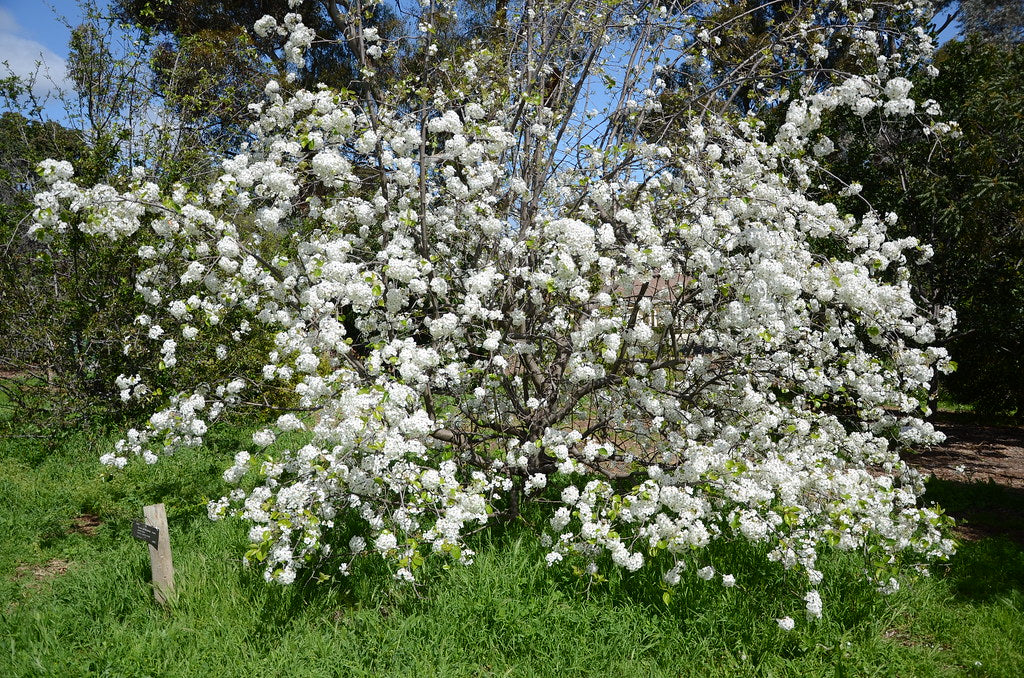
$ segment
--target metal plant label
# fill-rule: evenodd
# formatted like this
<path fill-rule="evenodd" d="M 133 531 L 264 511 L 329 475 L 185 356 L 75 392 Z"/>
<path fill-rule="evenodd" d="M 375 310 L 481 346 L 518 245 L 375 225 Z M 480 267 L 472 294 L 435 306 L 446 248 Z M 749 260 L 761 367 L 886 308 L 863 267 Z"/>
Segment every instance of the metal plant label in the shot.
<path fill-rule="evenodd" d="M 154 548 L 158 548 L 159 538 L 159 529 L 150 525 L 137 521 L 133 521 L 131 529 L 131 534 L 134 538 L 145 542 Z"/>

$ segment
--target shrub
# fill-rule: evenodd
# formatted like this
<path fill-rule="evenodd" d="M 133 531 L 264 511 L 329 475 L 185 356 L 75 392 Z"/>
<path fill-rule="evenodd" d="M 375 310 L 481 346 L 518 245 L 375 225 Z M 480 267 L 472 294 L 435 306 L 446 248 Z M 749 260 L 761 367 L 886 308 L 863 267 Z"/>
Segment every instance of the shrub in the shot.
<path fill-rule="evenodd" d="M 658 67 L 671 57 L 696 58 L 729 29 L 713 15 L 640 13 L 623 4 L 593 14 L 550 11 L 562 24 L 544 29 L 536 12 L 516 19 L 543 47 L 514 45 L 512 59 L 482 48 L 431 62 L 430 25 L 440 17 L 425 10 L 421 40 L 401 48 L 421 51 L 425 73 L 407 83 L 374 84 L 372 65 L 397 49 L 349 20 L 366 53 L 361 91 L 302 90 L 286 95 L 278 82 L 268 83 L 249 146 L 223 162 L 223 173 L 204 189 L 163 192 L 141 174 L 127 191 L 75 184 L 69 163 L 45 163 L 49 191 L 37 195 L 36 230 L 42 235 L 72 228 L 117 241 L 147 229 L 157 240 L 138 252 L 148 264 L 137 283 L 155 311 L 140 320 L 167 370 L 179 369 L 184 348 L 227 360 L 258 327 L 274 336 L 260 372 L 232 375 L 172 397 L 143 430 L 132 430 L 104 460 L 114 465 L 200 442 L 209 425 L 230 407 L 289 392 L 295 404 L 238 453 L 226 479 L 256 478 L 209 508 L 212 517 L 238 512 L 252 523 L 249 559 L 263 564 L 267 579 L 290 583 L 302 566 L 347 570 L 353 557 L 379 553 L 410 581 L 430 554 L 471 562 L 465 536 L 496 520 L 515 518 L 527 500 L 547 511 L 539 531 L 550 564 L 571 561 L 584 573 L 613 565 L 632 571 L 654 561 L 671 587 L 685 572 L 735 583 L 703 560 L 711 541 L 740 540 L 769 544 L 768 557 L 807 574 L 807 614 L 821 615 L 816 550 L 823 543 L 867 552 L 878 588 L 892 591 L 903 554 L 916 564 L 952 553 L 940 510 L 918 507 L 922 479 L 899 459 L 899 449 L 940 439 L 918 416 L 935 366 L 946 367 L 945 352 L 928 346 L 953 320 L 944 310 L 929 318 L 910 295 L 908 266 L 929 253 L 916 239 L 888 239 L 889 216 L 872 211 L 859 220 L 810 199 L 807 186 L 829 144 L 817 131 L 822 119 L 839 108 L 877 106 L 893 117 L 915 111 L 902 70 L 926 58 L 928 41 L 912 30 L 901 36 L 901 53 L 881 59 L 878 33 L 849 30 L 849 20 L 872 21 L 856 9 L 834 21 L 800 13 L 778 24 L 779 49 L 804 49 L 810 24 L 835 37 L 859 74 L 839 74 L 822 42 L 801 57 L 810 75 L 774 140 L 718 97 L 730 77 L 763 78 L 763 105 L 781 105 L 777 75 L 741 65 L 710 83 L 684 119 L 658 118 Z M 642 31 L 618 106 L 605 117 L 602 137 L 585 96 L 607 51 L 637 35 Z M 299 66 L 312 36 L 295 14 L 279 25 L 267 16 L 256 30 L 288 35 L 287 54 Z M 273 446 L 279 433 L 304 429 L 312 435 L 302 446 Z M 147 384 L 127 374 L 119 382 L 126 399 L 146 392 Z M 651 88 L 632 85 L 648 63 Z"/>

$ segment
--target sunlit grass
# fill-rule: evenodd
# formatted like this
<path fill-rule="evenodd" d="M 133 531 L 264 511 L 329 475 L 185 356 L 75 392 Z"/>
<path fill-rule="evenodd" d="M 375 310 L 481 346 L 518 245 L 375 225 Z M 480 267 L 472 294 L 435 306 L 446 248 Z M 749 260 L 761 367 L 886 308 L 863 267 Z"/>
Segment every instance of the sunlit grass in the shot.
<path fill-rule="evenodd" d="M 219 472 L 251 432 L 229 428 L 211 435 L 208 449 L 182 452 L 150 468 L 140 463 L 113 474 L 96 461 L 111 440 L 81 432 L 57 444 L 31 439 L 0 440 L 0 676 L 525 676 L 709 676 L 766 675 L 1019 676 L 1024 662 L 1024 553 L 1016 543 L 996 538 L 965 545 L 950 564 L 890 597 L 880 597 L 859 578 L 862 561 L 847 553 L 823 557 L 825 616 L 812 624 L 801 617 L 803 585 L 748 547 L 722 547 L 709 554 L 718 570 L 738 575 L 735 589 L 687 576 L 666 606 L 657 573 L 644 571 L 594 583 L 563 568 L 548 569 L 526 525 L 512 525 L 479 535 L 475 565 L 445 570 L 431 563 L 418 589 L 395 583 L 380 563 L 365 561 L 348 579 L 285 588 L 265 583 L 258 571 L 244 567 L 245 524 L 208 521 L 205 503 L 225 490 Z M 130 538 L 130 523 L 145 503 L 167 504 L 176 571 L 177 598 L 164 610 L 153 602 L 146 546 Z M 773 620 L 787 614 L 797 619 L 797 630 L 784 633 Z M 951 502 L 971 489 L 946 486 L 940 492 Z"/>

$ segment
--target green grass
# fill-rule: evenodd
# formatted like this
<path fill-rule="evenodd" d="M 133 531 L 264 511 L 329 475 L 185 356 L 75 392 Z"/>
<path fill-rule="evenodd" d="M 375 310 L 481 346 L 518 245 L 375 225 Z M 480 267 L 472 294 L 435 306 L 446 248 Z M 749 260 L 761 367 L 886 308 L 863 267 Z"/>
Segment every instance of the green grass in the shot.
<path fill-rule="evenodd" d="M 936 411 L 930 419 L 935 423 L 955 423 L 988 426 L 1020 426 L 1024 421 L 1019 412 L 1014 411 L 1002 412 L 983 412 L 977 411 L 974 405 L 956 400 L 947 393 L 941 391 L 936 406 Z"/>
<path fill-rule="evenodd" d="M 800 619 L 802 584 L 745 547 L 720 548 L 712 554 L 717 569 L 738 575 L 737 589 L 686 577 L 668 607 L 662 600 L 657 573 L 644 571 L 590 586 L 565 569 L 548 569 L 528 530 L 514 525 L 479 537 L 477 563 L 444 571 L 435 563 L 420 589 L 397 585 L 379 563 L 366 562 L 340 582 L 283 588 L 265 583 L 258 572 L 242 566 L 246 528 L 238 522 L 209 522 L 204 503 L 224 490 L 219 474 L 246 433 L 230 429 L 211 437 L 208 449 L 180 453 L 151 468 L 137 463 L 113 475 L 96 461 L 112 441 L 83 432 L 66 436 L 57 444 L 38 439 L 0 439 L 0 676 L 523 676 L 1019 676 L 1024 662 L 1024 552 L 1017 543 L 996 537 L 965 545 L 950 564 L 888 598 L 877 595 L 857 577 L 862 562 L 846 553 L 824 557 L 826 617 L 813 624 Z M 176 571 L 177 599 L 164 610 L 153 602 L 146 547 L 129 536 L 130 523 L 147 503 L 167 504 Z M 947 483 L 935 489 L 953 507 L 978 501 L 981 488 Z M 773 618 L 787 614 L 799 619 L 795 632 L 779 631 Z M 76 527 L 77 516 L 98 517 L 96 529 Z"/>

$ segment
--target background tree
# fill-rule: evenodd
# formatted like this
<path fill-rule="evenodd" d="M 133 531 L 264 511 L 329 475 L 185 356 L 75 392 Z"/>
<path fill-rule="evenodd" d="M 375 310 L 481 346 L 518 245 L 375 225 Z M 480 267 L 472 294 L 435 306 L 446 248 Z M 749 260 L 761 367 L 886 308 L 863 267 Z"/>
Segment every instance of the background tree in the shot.
<path fill-rule="evenodd" d="M 90 242 L 74 230 L 57 243 L 41 243 L 27 235 L 38 178 L 36 164 L 54 155 L 77 163 L 83 176 L 97 182 L 106 180 L 112 167 L 108 144 L 90 146 L 82 133 L 53 122 L 39 122 L 9 110 L 0 117 L 0 131 L 5 141 L 0 152 L 0 239 L 3 249 L 0 266 L 0 338 L 4 346 L 0 359 L 0 388 L 5 392 L 7 405 L 16 409 L 21 422 L 36 420 L 41 424 L 55 418 L 69 423 L 112 395 L 109 383 L 113 366 L 124 361 L 120 354 L 120 329 L 125 313 L 112 310 L 134 295 L 130 285 L 125 286 L 127 242 L 124 246 Z"/>
<path fill-rule="evenodd" d="M 338 3 L 324 0 L 305 0 L 292 8 L 287 0 L 230 0 L 169 2 L 165 0 L 117 0 L 114 4 L 116 16 L 144 30 L 153 48 L 152 64 L 157 87 L 177 114 L 195 126 L 204 138 L 210 134 L 221 140 L 241 141 L 249 121 L 248 104 L 255 100 L 271 75 L 283 79 L 290 68 L 284 51 L 285 35 L 274 32 L 259 36 L 252 27 L 264 15 L 283 17 L 290 12 L 301 13 L 306 26 L 315 32 L 315 39 L 306 52 L 303 68 L 297 70 L 297 86 L 312 87 L 317 83 L 340 88 L 358 88 L 363 80 L 361 45 L 351 39 L 335 18 L 341 14 L 358 17 L 359 24 L 374 28 L 386 39 L 400 25 L 391 7 L 383 4 Z M 391 58 L 375 58 L 374 67 L 387 71 L 393 67 Z"/>
<path fill-rule="evenodd" d="M 958 312 L 961 326 L 948 345 L 961 367 L 947 380 L 954 397 L 976 405 L 980 411 L 1024 412 L 1024 282 L 1024 79 L 1024 47 L 986 43 L 975 37 L 963 42 L 948 43 L 936 59 L 941 73 L 934 81 L 922 83 L 922 95 L 941 101 L 947 115 L 958 122 L 964 136 L 935 149 L 930 162 L 923 156 L 907 205 L 908 231 L 926 234 L 929 220 L 939 267 L 933 276 L 946 288 L 946 298 Z"/>
<path fill-rule="evenodd" d="M 984 41 L 1006 44 L 1015 44 L 1024 41 L 1024 0 L 960 0 L 955 14 L 959 21 L 960 33 L 966 36 L 976 35 Z"/>
<path fill-rule="evenodd" d="M 62 123 L 42 119 L 42 108 L 24 97 L 28 84 L 10 78 L 3 81 L 3 144 L 0 154 L 0 246 L 4 255 L 0 261 L 0 385 L 20 422 L 35 422 L 39 430 L 62 431 L 86 419 L 115 420 L 141 410 L 121 400 L 113 381 L 121 372 L 147 374 L 156 389 L 169 385 L 169 373 L 154 365 L 144 343 L 126 352 L 125 342 L 145 331 L 134 320 L 152 310 L 149 304 L 136 290 L 138 260 L 130 255 L 146 243 L 139 237 L 116 243 L 87 238 L 78 224 L 43 241 L 28 235 L 39 178 L 36 166 L 47 157 L 73 162 L 79 180 L 116 186 L 138 176 L 157 176 L 164 186 L 206 182 L 215 150 L 230 147 L 237 139 L 218 136 L 227 127 L 207 127 L 213 113 L 183 117 L 181 107 L 172 107 L 155 87 L 150 50 L 139 48 L 139 34 L 129 25 L 106 18 L 94 3 L 83 4 L 84 22 L 71 28 L 68 69 L 73 90 L 62 94 L 66 118 Z M 193 376 L 216 372 L 222 361 L 198 361 Z"/>
<path fill-rule="evenodd" d="M 720 1 L 702 4 L 689 37 L 699 49 L 688 59 L 663 65 L 662 72 L 668 86 L 662 99 L 667 111 L 691 109 L 694 100 L 704 105 L 746 113 L 764 114 L 777 104 L 780 98 L 795 94 L 795 88 L 811 91 L 836 83 L 846 73 L 859 70 L 865 58 L 886 58 L 886 68 L 893 72 L 909 72 L 917 63 L 904 61 L 900 51 L 907 32 L 922 22 L 921 8 L 886 5 L 861 1 L 848 3 L 846 11 L 840 13 L 824 11 L 817 5 L 797 0 L 745 0 L 741 2 Z M 868 54 L 862 51 L 856 36 L 860 31 L 874 31 L 878 39 Z M 784 40 L 795 25 L 802 25 L 807 32 L 806 40 L 798 44 Z M 693 12 L 686 3 L 669 4 L 670 11 Z M 706 97 L 708 91 L 714 92 L 716 96 Z"/>

